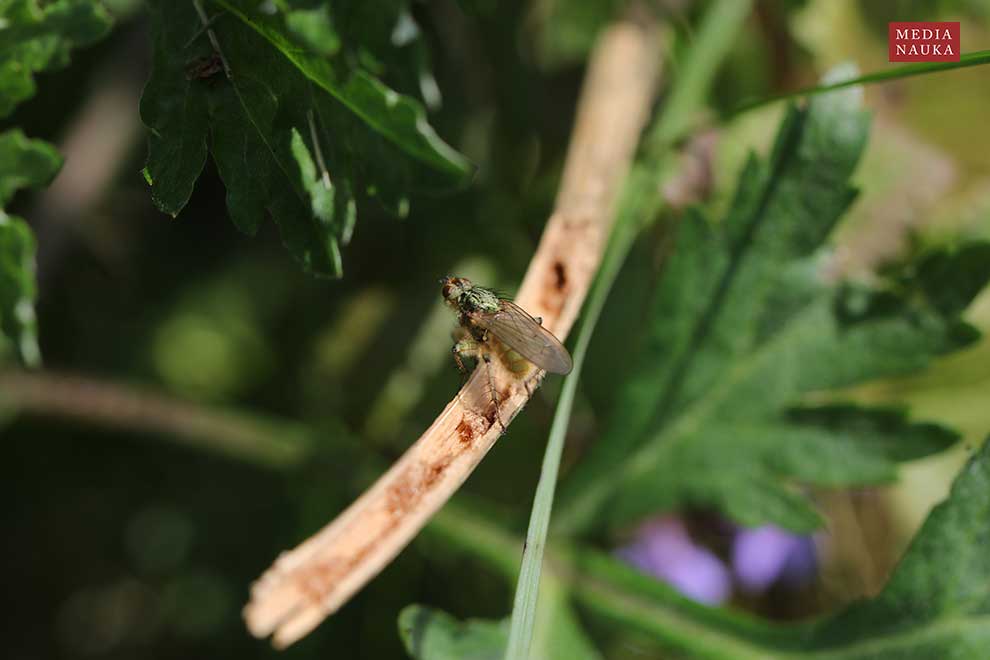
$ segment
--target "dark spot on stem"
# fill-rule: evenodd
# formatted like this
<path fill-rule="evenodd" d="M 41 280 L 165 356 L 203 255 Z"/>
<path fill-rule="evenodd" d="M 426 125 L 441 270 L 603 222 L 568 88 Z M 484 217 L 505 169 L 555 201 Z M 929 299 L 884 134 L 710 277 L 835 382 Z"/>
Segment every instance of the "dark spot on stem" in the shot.
<path fill-rule="evenodd" d="M 450 464 L 450 458 L 444 458 L 428 467 L 423 482 L 424 487 L 429 488 L 439 479 L 440 479 Z"/>
<path fill-rule="evenodd" d="M 456 428 L 460 441 L 465 444 L 471 443 L 474 438 L 474 429 L 463 416 L 462 419 Z"/>
<path fill-rule="evenodd" d="M 553 267 L 555 278 L 555 286 L 558 291 L 562 291 L 567 285 L 567 279 L 565 266 L 562 261 L 557 260 L 554 264 Z"/>

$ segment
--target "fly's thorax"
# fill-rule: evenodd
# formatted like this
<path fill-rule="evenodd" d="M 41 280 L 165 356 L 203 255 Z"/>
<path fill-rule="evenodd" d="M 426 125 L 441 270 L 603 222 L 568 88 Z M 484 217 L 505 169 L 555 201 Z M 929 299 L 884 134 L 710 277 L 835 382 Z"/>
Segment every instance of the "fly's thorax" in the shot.
<path fill-rule="evenodd" d="M 458 300 L 459 305 L 461 310 L 466 313 L 474 313 L 495 314 L 500 310 L 501 306 L 500 300 L 494 291 L 480 287 L 475 286 L 462 292 Z"/>

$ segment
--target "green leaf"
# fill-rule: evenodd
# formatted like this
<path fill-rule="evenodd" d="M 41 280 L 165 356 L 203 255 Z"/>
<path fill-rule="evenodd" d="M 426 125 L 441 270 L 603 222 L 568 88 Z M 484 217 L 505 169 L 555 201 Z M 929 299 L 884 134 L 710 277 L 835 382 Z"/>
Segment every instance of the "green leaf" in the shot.
<path fill-rule="evenodd" d="M 46 186 L 52 179 L 61 167 L 62 159 L 53 146 L 43 141 L 30 139 L 25 136 L 22 131 L 14 129 L 0 133 L 0 209 L 10 201 L 17 190 L 24 188 Z"/>
<path fill-rule="evenodd" d="M 3 208 L 20 188 L 45 186 L 54 177 L 61 165 L 61 158 L 52 146 L 40 140 L 29 140 L 19 129 L 0 133 L 0 350 L 8 341 L 23 364 L 34 366 L 40 365 L 40 353 L 37 342 L 34 304 L 36 289 L 34 280 L 35 264 L 35 241 L 27 224 L 20 218 L 7 215 Z"/>
<path fill-rule="evenodd" d="M 310 51 L 323 56 L 336 56 L 350 68 L 359 67 L 402 94 L 420 98 L 430 109 L 439 106 L 441 98 L 429 65 L 429 55 L 422 36 L 422 31 L 410 12 L 410 0 L 379 0 L 373 3 L 356 3 L 343 0 L 284 0 L 280 3 L 285 14 L 286 26 Z"/>
<path fill-rule="evenodd" d="M 990 444 L 985 442 L 956 479 L 948 499 L 932 511 L 880 595 L 874 599 L 856 604 L 819 625 L 809 638 L 808 645 L 844 658 L 889 657 L 910 658 L 965 658 L 982 656 L 990 643 L 990 628 L 987 624 L 990 613 L 990 555 L 987 551 L 990 534 Z"/>
<path fill-rule="evenodd" d="M 315 6 L 296 9 L 287 8 L 285 12 L 286 27 L 305 45 L 318 54 L 326 56 L 333 56 L 339 51 L 341 44 L 341 37 L 336 27 L 329 4 L 292 2 L 288 3 L 289 7 L 304 4 L 315 4 Z"/>
<path fill-rule="evenodd" d="M 69 49 L 93 42 L 106 34 L 111 24 L 109 16 L 99 3 L 89 0 L 62 0 L 40 3 L 36 0 L 9 0 L 0 3 L 0 102 L 0 118 L 7 116 L 18 103 L 32 96 L 35 90 L 33 76 L 36 72 L 67 65 Z"/>
<path fill-rule="evenodd" d="M 505 657 L 509 634 L 508 621 L 490 621 L 474 619 L 462 622 L 441 611 L 418 605 L 409 605 L 399 615 L 399 632 L 408 653 L 418 660 L 437 660 L 486 659 L 501 660 Z M 550 576 L 541 595 L 531 656 L 545 660 L 597 660 L 601 657 L 581 627 L 568 602 L 566 593 L 554 576 Z"/>
<path fill-rule="evenodd" d="M 24 364 L 35 366 L 40 363 L 33 304 L 36 295 L 34 279 L 35 242 L 28 225 L 20 218 L 7 215 L 3 208 L 19 189 L 47 185 L 61 166 L 61 158 L 52 146 L 37 140 L 30 140 L 18 129 L 0 132 L 0 349 L 8 342 Z M 35 90 L 33 75 L 40 71 L 67 65 L 70 48 L 97 40 L 107 32 L 111 23 L 109 16 L 99 3 L 88 0 L 62 0 L 40 3 L 35 0 L 0 0 L 0 118 L 8 116 L 17 104 L 33 95 Z"/>
<path fill-rule="evenodd" d="M 508 633 L 506 622 L 495 622 L 479 620 L 460 622 L 444 612 L 418 605 L 411 605 L 404 608 L 400 614 L 398 623 L 400 635 L 408 653 L 417 660 L 502 660 Z"/>
<path fill-rule="evenodd" d="M 211 25 L 232 74 L 228 80 L 221 70 L 204 79 L 196 72 L 220 68 L 207 35 L 196 36 L 202 25 L 193 3 L 151 2 L 154 43 L 153 71 L 142 101 L 142 118 L 150 130 L 147 178 L 151 182 L 153 200 L 162 211 L 175 215 L 186 205 L 209 149 L 227 188 L 227 205 L 234 224 L 247 233 L 256 232 L 266 210 L 272 215 L 291 254 L 311 273 L 329 276 L 341 275 L 339 243 L 346 243 L 354 224 L 356 191 L 363 191 L 400 216 L 408 212 L 408 194 L 415 190 L 445 190 L 466 182 L 473 168 L 431 130 L 421 106 L 413 99 L 393 91 L 356 61 L 348 47 L 332 59 L 297 40 L 302 29 L 312 41 L 316 17 L 296 15 L 298 11 L 314 11 L 317 3 L 291 3 L 300 9 L 266 15 L 253 0 L 216 0 L 207 7 L 220 15 Z M 329 13 L 320 29 L 331 29 Z"/>
<path fill-rule="evenodd" d="M 843 660 L 874 658 L 982 658 L 990 640 L 987 618 L 990 613 L 990 555 L 986 551 L 990 536 L 990 441 L 973 456 L 956 480 L 949 497 L 932 511 L 879 596 L 856 603 L 838 613 L 808 624 L 772 625 L 725 609 L 705 607 L 688 601 L 670 588 L 598 553 L 583 553 L 575 560 L 579 570 L 573 586 L 577 599 L 591 611 L 631 630 L 637 630 L 658 640 L 663 646 L 680 650 L 686 658 L 825 658 Z"/>
<path fill-rule="evenodd" d="M 908 264 L 875 286 L 833 284 L 820 277 L 822 244 L 856 194 L 848 183 L 867 138 L 867 119 L 858 109 L 858 92 L 854 90 L 819 96 L 805 109 L 789 109 L 768 160 L 751 157 L 744 167 L 727 217 L 718 225 L 693 212 L 677 228 L 676 243 L 648 313 L 651 332 L 643 352 L 630 358 L 639 367 L 622 391 L 604 434 L 563 488 L 557 524 L 570 533 L 595 524 L 620 525 L 648 513 L 684 507 L 716 507 L 743 524 L 773 523 L 803 532 L 817 525 L 817 515 L 799 489 L 801 484 L 842 485 L 887 481 L 895 476 L 895 461 L 939 450 L 953 440 L 951 432 L 855 409 L 795 414 L 810 394 L 920 369 L 935 356 L 973 340 L 976 332 L 957 317 L 990 275 L 990 259 L 980 260 L 986 245 L 933 253 L 919 264 Z M 946 293 L 942 284 L 966 282 Z"/>
<path fill-rule="evenodd" d="M 22 362 L 30 366 L 37 366 L 40 362 L 40 353 L 37 342 L 34 303 L 36 295 L 34 276 L 35 243 L 31 231 L 22 219 L 7 215 L 0 209 L 0 350 L 8 339 Z"/>

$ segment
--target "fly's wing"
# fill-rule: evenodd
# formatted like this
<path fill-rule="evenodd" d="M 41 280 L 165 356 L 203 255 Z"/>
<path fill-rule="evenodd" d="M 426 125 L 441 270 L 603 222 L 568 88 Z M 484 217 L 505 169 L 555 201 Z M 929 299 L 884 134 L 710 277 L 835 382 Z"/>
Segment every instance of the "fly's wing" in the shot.
<path fill-rule="evenodd" d="M 507 300 L 501 300 L 502 307 L 499 312 L 474 319 L 478 324 L 491 332 L 494 336 L 538 367 L 551 373 L 566 374 L 572 370 L 572 361 L 570 355 L 554 335 L 547 330 L 522 308 Z"/>

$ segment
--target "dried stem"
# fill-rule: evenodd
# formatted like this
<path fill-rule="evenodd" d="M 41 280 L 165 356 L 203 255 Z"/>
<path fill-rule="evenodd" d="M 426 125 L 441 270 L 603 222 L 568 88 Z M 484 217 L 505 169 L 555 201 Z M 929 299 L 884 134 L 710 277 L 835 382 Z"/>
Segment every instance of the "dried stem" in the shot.
<path fill-rule="evenodd" d="M 300 639 L 341 606 L 394 558 L 457 490 L 501 435 L 484 370 L 478 370 L 414 445 L 388 471 L 336 519 L 292 551 L 284 552 L 254 585 L 244 614 L 249 630 L 258 637 L 272 635 L 275 646 L 284 647 Z M 615 213 L 616 202 L 652 102 L 659 62 L 659 35 L 653 28 L 624 22 L 605 30 L 590 61 L 556 205 L 515 301 L 533 315 L 542 317 L 545 326 L 563 340 L 575 321 L 599 263 Z M 525 385 L 496 362 L 491 363 L 499 402 L 498 417 L 508 425 L 530 397 Z"/>

